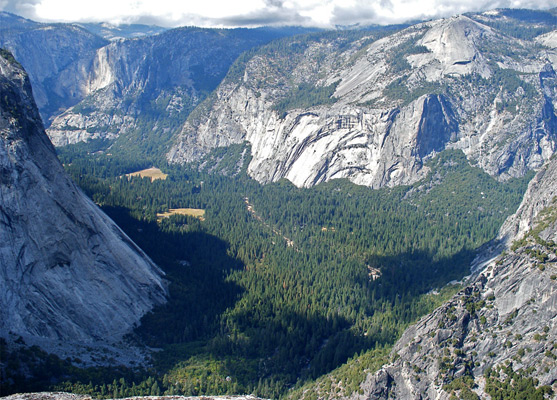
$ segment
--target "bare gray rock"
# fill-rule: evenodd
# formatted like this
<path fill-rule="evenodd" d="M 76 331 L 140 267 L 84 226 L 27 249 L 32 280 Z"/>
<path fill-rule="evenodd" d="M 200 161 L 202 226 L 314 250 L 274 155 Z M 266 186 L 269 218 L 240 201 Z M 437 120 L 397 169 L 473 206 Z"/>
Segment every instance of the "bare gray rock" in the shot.
<path fill-rule="evenodd" d="M 26 340 L 36 338 L 45 348 L 49 342 L 80 343 L 113 343 L 118 341 L 136 325 L 142 316 L 156 305 L 165 302 L 166 290 L 162 272 L 69 178 L 57 158 L 53 147 L 45 133 L 32 94 L 28 76 L 16 61 L 0 57 L 0 303 L 0 332 L 1 336 L 22 335 Z"/>
<path fill-rule="evenodd" d="M 88 88 L 83 83 L 86 79 L 93 63 L 96 50 L 106 45 L 107 41 L 91 33 L 80 26 L 68 24 L 44 24 L 24 19 L 15 15 L 0 11 L 0 47 L 9 49 L 19 62 L 25 66 L 34 89 L 34 98 L 43 118 L 47 122 L 54 115 L 65 109 L 78 103 L 88 94 Z"/>
<path fill-rule="evenodd" d="M 510 246 L 512 242 L 521 238 L 537 224 L 537 217 L 540 212 L 548 207 L 552 206 L 557 195 L 557 162 L 553 161 L 544 167 L 532 180 L 516 213 L 507 219 L 501 228 L 497 238 Z"/>
<path fill-rule="evenodd" d="M 517 213 L 506 221 L 499 236 L 507 238 L 507 251 L 494 260 L 463 289 L 448 302 L 407 329 L 392 351 L 392 361 L 373 374 L 369 374 L 361 386 L 363 394 L 352 394 L 353 399 L 423 399 L 428 398 L 449 399 L 452 391 L 446 385 L 458 378 L 468 377 L 475 385 L 472 389 L 477 395 L 485 396 L 486 371 L 511 364 L 514 371 L 527 371 L 543 385 L 550 385 L 555 392 L 557 388 L 557 365 L 554 344 L 557 340 L 557 245 L 557 195 L 555 191 L 557 176 L 557 159 L 553 159 L 532 181 Z M 510 249 L 512 240 L 521 240 Z"/>
<path fill-rule="evenodd" d="M 151 142 L 162 141 L 162 146 L 168 146 L 166 142 L 184 123 L 191 110 L 217 86 L 234 60 L 243 52 L 256 45 L 268 42 L 273 38 L 288 34 L 288 28 L 284 31 L 261 28 L 257 30 L 216 30 L 191 27 L 185 27 L 169 30 L 157 35 L 125 40 L 116 40 L 97 50 L 91 59 L 83 59 L 73 64 L 76 69 L 86 73 L 75 73 L 72 79 L 78 79 L 85 94 L 78 104 L 56 114 L 47 132 L 55 147 L 97 139 L 112 139 L 139 132 Z"/>
<path fill-rule="evenodd" d="M 336 38 L 321 38 L 291 43 L 290 47 L 298 51 L 260 51 L 247 61 L 242 73 L 231 74 L 220 86 L 211 100 L 196 110 L 184 125 L 167 157 L 171 162 L 184 163 L 197 161 L 214 148 L 246 141 L 251 145 L 252 159 L 247 172 L 260 182 L 271 182 L 286 178 L 302 188 L 335 178 L 348 178 L 354 183 L 377 187 L 414 183 L 425 175 L 424 161 L 446 148 L 462 149 L 470 161 L 499 179 L 521 176 L 531 169 L 538 169 L 554 154 L 557 144 L 557 92 L 555 48 L 541 47 L 536 41 L 524 41 L 509 37 L 465 15 L 416 25 L 378 40 L 371 36 L 347 44 Z M 331 85 L 337 85 L 334 93 L 325 103 L 287 109 L 283 114 L 276 106 L 300 86 L 311 85 L 315 93 Z"/>

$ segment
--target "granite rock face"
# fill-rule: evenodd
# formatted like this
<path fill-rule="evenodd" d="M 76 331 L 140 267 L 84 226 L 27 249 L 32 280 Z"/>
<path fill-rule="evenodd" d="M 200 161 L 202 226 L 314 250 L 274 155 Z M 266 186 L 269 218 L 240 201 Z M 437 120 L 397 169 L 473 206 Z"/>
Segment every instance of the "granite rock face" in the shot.
<path fill-rule="evenodd" d="M 122 136 L 129 140 L 147 142 L 145 146 L 152 152 L 155 147 L 162 156 L 168 149 L 168 141 L 184 122 L 191 110 L 219 84 L 232 63 L 243 51 L 278 38 L 312 30 L 303 28 L 213 29 L 186 27 L 169 30 L 141 25 L 122 25 L 117 27 L 106 24 L 50 24 L 34 22 L 6 12 L 0 12 L 0 46 L 11 51 L 28 72 L 34 91 L 36 102 L 52 142 L 57 146 L 98 139 L 114 140 Z"/>
<path fill-rule="evenodd" d="M 107 45 L 97 49 L 91 61 L 85 60 L 80 61 L 87 75 L 80 77 L 80 83 L 85 89 L 86 94 L 78 104 L 56 115 L 47 131 L 54 145 L 60 146 L 97 139 L 113 140 L 119 137 L 139 132 L 150 141 L 162 141 L 163 146 L 167 145 L 166 141 L 178 130 L 194 107 L 198 105 L 220 82 L 233 62 L 242 52 L 280 36 L 289 34 L 287 29 L 283 31 L 263 28 L 251 30 L 221 30 L 186 27 L 169 30 L 156 35 L 124 40 L 116 40 Z"/>
<path fill-rule="evenodd" d="M 296 31 L 173 29 L 156 35 L 108 42 L 76 25 L 53 26 L 1 16 L 15 27 L 3 33 L 4 43 L 25 65 L 29 64 L 41 112 L 48 122 L 48 135 L 56 146 L 100 139 L 114 142 L 111 152 L 125 151 L 128 143 L 141 143 L 148 156 L 165 154 L 174 163 L 198 162 L 214 148 L 247 142 L 252 149 L 248 173 L 263 184 L 286 178 L 302 188 L 335 178 L 343 178 L 375 188 L 414 183 L 427 173 L 426 161 L 444 148 L 463 149 L 469 160 L 500 180 L 524 175 L 528 170 L 537 170 L 555 153 L 557 140 L 557 54 L 554 31 L 520 40 L 507 34 L 501 24 L 522 29 L 533 23 L 516 20 L 500 11 L 459 16 L 417 24 L 401 31 L 373 30 L 359 34 L 335 32 L 287 38 L 259 47 L 275 38 L 293 35 Z M 41 57 L 29 38 L 48 50 Z"/>
<path fill-rule="evenodd" d="M 186 163 L 198 161 L 213 148 L 244 142 L 251 144 L 252 160 L 247 171 L 251 176 L 264 183 L 286 178 L 302 188 L 335 178 L 347 178 L 356 183 L 376 188 L 412 183 L 424 176 L 426 160 L 446 148 L 462 149 L 470 161 L 499 179 L 521 176 L 529 170 L 540 168 L 555 152 L 557 140 L 557 106 L 556 55 L 551 33 L 535 40 L 521 40 L 511 37 L 479 21 L 491 19 L 490 15 L 456 17 L 419 24 L 381 38 L 373 34 L 348 42 L 341 35 L 294 39 L 283 50 L 270 47 L 262 49 L 228 75 L 212 97 L 195 111 L 184 125 L 167 157 L 174 163 Z"/>
<path fill-rule="evenodd" d="M 538 221 L 537 216 L 545 209 L 554 205 L 554 200 L 557 196 L 557 164 L 554 160 L 540 170 L 530 183 L 523 200 L 516 213 L 507 219 L 501 228 L 498 237 L 501 240 L 509 246 L 515 241 L 521 238 L 536 226 Z M 550 240 L 556 240 L 553 236 Z"/>
<path fill-rule="evenodd" d="M 107 343 L 118 341 L 137 324 L 142 316 L 156 305 L 165 302 L 166 290 L 162 272 L 69 178 L 57 158 L 53 147 L 46 135 L 32 95 L 28 76 L 18 63 L 5 52 L 0 58 L 0 265 L 0 333 L 55 341 L 90 343 L 100 342 Z"/>
<path fill-rule="evenodd" d="M 557 238 L 557 195 L 555 191 L 557 176 L 557 160 L 553 159 L 533 179 L 517 213 L 509 218 L 501 230 L 500 237 L 506 240 L 507 250 L 474 277 L 473 281 L 445 304 L 408 329 L 396 344 L 391 354 L 393 361 L 367 377 L 360 387 L 363 394 L 355 394 L 350 398 L 367 399 L 422 399 L 426 398 L 449 399 L 452 394 L 463 394 L 449 384 L 456 380 L 467 381 L 468 388 L 481 396 L 486 394 L 487 372 L 510 364 L 515 372 L 535 377 L 540 385 L 549 385 L 555 393 L 557 386 L 557 365 L 554 344 L 557 339 Z M 501 370 L 497 379 L 503 380 L 508 375 Z"/>
<path fill-rule="evenodd" d="M 80 102 L 88 93 L 90 89 L 85 83 L 94 60 L 97 49 L 107 45 L 107 41 L 93 34 L 80 26 L 68 24 L 44 24 L 25 19 L 5 12 L 0 12 L 0 47 L 9 49 L 16 58 L 25 68 L 30 77 L 35 100 L 44 122 L 49 123 L 51 118 L 66 109 Z"/>

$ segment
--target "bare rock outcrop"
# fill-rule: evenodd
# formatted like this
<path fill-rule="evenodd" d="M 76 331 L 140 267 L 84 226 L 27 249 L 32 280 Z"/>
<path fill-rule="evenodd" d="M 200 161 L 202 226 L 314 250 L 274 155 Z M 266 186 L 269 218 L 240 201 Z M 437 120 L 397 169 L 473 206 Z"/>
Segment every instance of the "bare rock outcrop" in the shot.
<path fill-rule="evenodd" d="M 78 103 L 88 94 L 88 88 L 84 84 L 95 56 L 96 50 L 109 43 L 78 25 L 64 24 L 44 24 L 22 18 L 6 12 L 0 12 L 0 47 L 9 49 L 19 62 L 24 65 L 31 81 L 35 100 L 45 123 L 54 115 L 65 109 Z"/>
<path fill-rule="evenodd" d="M 71 343 L 111 343 L 119 340 L 137 324 L 142 316 L 156 305 L 165 302 L 166 290 L 162 272 L 68 177 L 56 156 L 54 148 L 46 135 L 33 98 L 27 74 L 8 52 L 3 51 L 0 60 L 0 307 L 0 332 L 3 336 L 16 334 L 31 340 L 35 338 L 43 344 L 52 341 Z"/>
<path fill-rule="evenodd" d="M 557 176 L 557 159 L 553 159 L 532 181 L 517 213 L 506 221 L 499 236 L 507 238 L 507 250 L 485 268 L 463 289 L 448 302 L 407 330 L 390 353 L 393 361 L 367 377 L 361 385 L 361 394 L 352 394 L 353 399 L 422 399 L 427 398 L 448 399 L 453 395 L 473 394 L 484 396 L 497 381 L 504 381 L 514 374 L 514 382 L 531 377 L 536 386 L 550 388 L 557 393 L 557 364 L 554 344 L 557 340 L 557 222 L 557 195 L 555 191 Z M 520 390 L 518 386 L 510 390 Z"/>
<path fill-rule="evenodd" d="M 335 178 L 349 178 L 352 182 L 376 188 L 413 183 L 426 174 L 425 161 L 444 148 L 462 149 L 470 161 L 499 179 L 522 176 L 529 170 L 540 168 L 557 149 L 557 92 L 555 48 L 541 46 L 534 40 L 517 40 L 466 15 L 423 23 L 378 39 L 373 34 L 347 43 L 339 36 L 293 39 L 284 50 L 271 47 L 262 49 L 228 75 L 212 97 L 196 110 L 185 123 L 167 157 L 171 162 L 184 163 L 197 161 L 214 148 L 244 142 L 250 143 L 252 159 L 247 172 L 260 182 L 272 182 L 285 177 L 302 188 Z"/>
<path fill-rule="evenodd" d="M 189 114 L 220 82 L 235 59 L 244 51 L 277 37 L 289 34 L 286 27 L 284 31 L 265 28 L 250 30 L 220 30 L 184 27 L 169 30 L 156 35 L 124 40 L 116 40 L 97 50 L 91 60 L 80 60 L 77 68 L 86 71 L 86 75 L 78 75 L 85 94 L 77 105 L 57 114 L 46 132 L 56 147 L 97 139 L 111 140 L 140 132 L 152 142 L 161 141 L 166 150 L 168 140 L 183 124 Z"/>
<path fill-rule="evenodd" d="M 497 239 L 504 241 L 509 247 L 514 241 L 523 237 L 526 233 L 534 228 L 538 222 L 537 217 L 542 210 L 552 206 L 557 195 L 557 162 L 553 161 L 544 167 L 531 181 L 523 200 L 516 213 L 507 219 L 501 228 Z"/>

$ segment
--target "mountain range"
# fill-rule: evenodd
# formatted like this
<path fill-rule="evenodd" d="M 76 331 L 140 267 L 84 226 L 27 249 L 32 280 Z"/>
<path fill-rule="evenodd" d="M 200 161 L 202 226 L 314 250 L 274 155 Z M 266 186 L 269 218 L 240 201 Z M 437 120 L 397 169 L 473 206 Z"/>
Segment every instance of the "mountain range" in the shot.
<path fill-rule="evenodd" d="M 115 27 L 67 24 L 42 24 L 7 13 L 0 13 L 0 46 L 9 49 L 0 53 L 0 167 L 1 336 L 38 345 L 61 356 L 76 355 L 68 350 L 71 346 L 111 346 L 122 350 L 126 333 L 161 316 L 156 312 L 173 295 L 161 269 L 71 181 L 56 157 L 55 146 L 71 151 L 87 148 L 87 157 L 164 164 L 173 171 L 187 170 L 188 199 L 204 191 L 205 174 L 245 175 L 258 183 L 297 193 L 285 181 L 310 190 L 337 179 L 379 190 L 383 197 L 402 193 L 399 200 L 438 219 L 418 197 L 449 184 L 441 171 L 462 162 L 502 183 L 535 174 L 516 213 L 508 218 L 495 238 L 478 253 L 472 277 L 447 302 L 406 330 L 383 362 L 372 368 L 365 361 L 369 354 L 357 355 L 337 370 L 319 375 L 315 381 L 282 395 L 293 398 L 473 398 L 526 392 L 542 398 L 557 390 L 556 338 L 557 296 L 556 278 L 557 96 L 557 11 L 499 10 L 468 14 L 410 25 L 330 31 L 292 27 L 224 30 L 189 27 L 166 30 L 142 26 Z M 284 253 L 225 245 L 225 255 L 255 262 L 244 266 L 245 273 L 264 273 L 269 258 L 287 262 L 313 256 L 288 236 L 344 247 L 354 233 L 320 223 L 319 237 L 309 234 L 311 217 L 282 222 L 246 194 L 251 184 L 240 180 L 232 190 L 248 219 L 269 232 L 271 244 L 286 243 Z M 304 346 L 322 353 L 371 322 L 372 315 L 344 329 L 340 305 L 336 314 L 328 312 L 315 328 Z M 384 274 L 396 272 L 396 268 L 374 269 L 372 259 L 390 254 L 385 248 L 384 254 L 346 255 L 348 263 L 361 264 L 367 278 L 358 284 L 373 298 Z M 253 338 L 223 318 L 210 348 L 242 348 Z M 301 363 L 290 342 L 285 350 L 271 341 L 263 358 L 257 352 L 259 379 L 270 377 L 275 354 L 292 354 Z M 155 222 L 171 233 L 212 232 L 190 216 Z M 115 176 L 105 188 L 97 175 L 99 193 L 112 193 L 114 187 L 145 184 Z M 341 193 L 360 193 L 343 183 L 332 190 Z M 316 360 L 308 358 L 300 371 L 308 374 Z M 148 194 L 133 192 L 134 202 L 141 203 Z M 347 385 L 346 369 L 356 376 L 354 385 Z M 191 262 L 181 259 L 171 262 L 188 269 Z M 130 224 L 140 239 L 144 227 Z M 189 337 L 191 328 L 179 328 L 181 337 Z M 237 319 L 247 325 L 251 310 Z M 288 294 L 288 279 L 284 278 L 281 287 Z M 449 195 L 447 205 L 446 218 L 452 213 Z M 483 202 L 471 207 L 484 213 Z M 343 354 L 327 365 L 338 366 Z M 392 306 L 402 301 L 397 292 Z M 330 328 L 331 336 L 318 336 Z"/>
<path fill-rule="evenodd" d="M 125 40 L 108 41 L 92 33 L 83 26 L 70 24 L 40 24 L 4 12 L 0 16 L 1 35 L 0 46 L 9 49 L 27 70 L 35 90 L 36 101 L 44 121 L 51 126 L 47 132 L 56 146 L 99 138 L 115 139 L 121 137 L 119 143 L 121 148 L 129 147 L 129 141 L 138 141 L 146 154 L 163 153 L 172 135 L 198 103 L 219 84 L 234 60 L 244 51 L 283 36 L 308 31 L 303 28 L 269 28 L 224 30 L 189 27 L 172 29 L 153 36 L 146 36 Z"/>
<path fill-rule="evenodd" d="M 470 161 L 500 179 L 521 176 L 528 170 L 540 168 L 555 152 L 557 125 L 554 106 L 556 97 L 554 31 L 538 37 L 518 39 L 492 27 L 494 20 L 513 20 L 498 12 L 477 15 L 461 16 L 419 24 L 381 38 L 372 35 L 346 43 L 341 37 L 316 36 L 290 40 L 282 46 L 272 44 L 260 50 L 242 65 L 238 73 L 230 73 L 216 91 L 212 99 L 195 111 L 186 122 L 167 156 L 170 161 L 181 163 L 195 161 L 215 147 L 246 141 L 251 145 L 252 160 L 248 168 L 249 175 L 264 183 L 286 178 L 302 188 L 335 178 L 347 178 L 356 183 L 376 188 L 414 183 L 425 175 L 424 161 L 446 148 L 461 149 Z"/>
<path fill-rule="evenodd" d="M 302 29 L 216 30 L 180 28 L 152 36 L 108 43 L 76 25 L 46 26 L 3 16 L 11 21 L 1 44 L 11 50 L 27 69 L 36 83 L 39 109 L 49 123 L 48 135 L 56 146 L 94 139 L 109 139 L 112 145 L 111 152 L 125 152 L 130 146 L 145 157 L 164 156 L 174 163 L 197 162 L 214 148 L 249 142 L 252 157 L 247 173 L 262 183 L 286 178 L 302 188 L 339 177 L 374 188 L 412 183 L 425 176 L 424 161 L 446 148 L 462 149 L 470 161 L 499 179 L 521 176 L 529 170 L 539 168 L 554 154 L 557 124 L 554 105 L 556 96 L 554 13 L 501 10 L 422 23 L 406 28 L 378 29 L 319 33 L 291 36 Z M 53 37 L 65 44 L 52 49 Z M 285 37 L 266 46 L 257 47 L 281 36 Z M 49 84 L 48 95 L 42 88 Z"/>

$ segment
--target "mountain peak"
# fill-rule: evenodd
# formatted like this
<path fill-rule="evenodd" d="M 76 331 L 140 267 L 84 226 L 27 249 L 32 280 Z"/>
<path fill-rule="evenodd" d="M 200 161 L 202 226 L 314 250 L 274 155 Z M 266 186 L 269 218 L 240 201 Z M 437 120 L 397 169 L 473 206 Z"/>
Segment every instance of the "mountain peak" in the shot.
<path fill-rule="evenodd" d="M 523 176 L 528 170 L 540 168 L 555 150 L 555 79 L 547 65 L 555 56 L 554 51 L 539 51 L 539 45 L 532 40 L 514 38 L 499 30 L 465 15 L 418 24 L 380 37 L 364 36 L 347 44 L 342 42 L 342 36 L 309 39 L 297 47 L 289 46 L 270 52 L 263 49 L 244 62 L 243 81 L 225 79 L 210 102 L 206 102 L 185 124 L 167 157 L 174 162 L 197 161 L 213 147 L 246 141 L 251 143 L 252 158 L 247 172 L 261 183 L 287 178 L 297 185 L 306 187 L 335 178 L 347 178 L 355 183 L 378 187 L 414 183 L 427 173 L 426 160 L 446 148 L 461 149 L 472 163 L 476 163 L 491 175 L 501 179 Z"/>
<path fill-rule="evenodd" d="M 440 63 L 434 68 L 442 75 L 463 75 L 477 72 L 486 79 L 491 75 L 490 71 L 478 47 L 481 41 L 490 40 L 495 40 L 495 34 L 491 28 L 479 23 L 463 15 L 435 22 L 432 26 L 416 44 L 424 46 L 431 52 L 409 57 L 409 62 L 415 67 L 419 67 L 436 62 Z"/>

